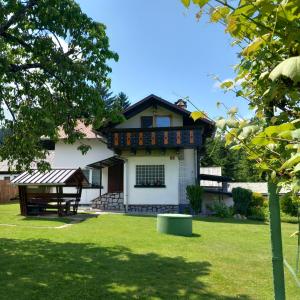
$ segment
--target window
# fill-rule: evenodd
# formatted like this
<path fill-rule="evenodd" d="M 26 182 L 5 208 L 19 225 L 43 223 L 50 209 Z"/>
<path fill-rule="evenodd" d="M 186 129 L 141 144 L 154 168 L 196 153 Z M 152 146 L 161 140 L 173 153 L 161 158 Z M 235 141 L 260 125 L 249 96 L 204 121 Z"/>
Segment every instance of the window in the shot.
<path fill-rule="evenodd" d="M 92 187 L 100 187 L 100 177 L 101 177 L 100 173 L 100 169 L 93 169 L 91 170 L 92 174 Z"/>
<path fill-rule="evenodd" d="M 165 172 L 164 165 L 137 165 L 136 168 L 136 183 L 135 187 L 165 187 Z"/>
<path fill-rule="evenodd" d="M 100 169 L 84 169 L 82 170 L 85 176 L 89 182 L 89 187 L 92 188 L 100 188 L 100 177 L 101 179 L 100 171 L 101 173 Z"/>
<path fill-rule="evenodd" d="M 171 120 L 170 116 L 156 116 L 156 127 L 170 127 L 171 125 Z"/>
<path fill-rule="evenodd" d="M 151 116 L 142 116 L 141 119 L 141 128 L 152 128 L 153 126 L 153 117 Z"/>

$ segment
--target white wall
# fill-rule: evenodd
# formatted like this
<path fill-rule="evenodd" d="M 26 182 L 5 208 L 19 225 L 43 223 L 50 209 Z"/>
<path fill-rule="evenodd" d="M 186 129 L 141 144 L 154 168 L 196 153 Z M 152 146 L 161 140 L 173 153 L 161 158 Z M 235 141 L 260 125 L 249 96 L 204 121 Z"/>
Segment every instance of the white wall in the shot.
<path fill-rule="evenodd" d="M 55 144 L 55 155 L 52 164 L 52 168 L 86 168 L 87 165 L 110 157 L 114 155 L 112 151 L 108 149 L 106 144 L 96 139 L 85 139 L 84 143 L 92 147 L 84 156 L 77 148 L 80 144 L 79 140 L 73 144 L 65 144 L 62 140 Z M 80 204 L 90 204 L 91 201 L 99 196 L 100 192 L 99 188 L 91 189 L 83 189 Z M 107 170 L 103 169 L 102 176 L 102 186 L 103 184 L 102 194 L 106 193 L 107 189 Z"/>
<path fill-rule="evenodd" d="M 179 162 L 177 156 L 172 156 L 173 160 L 170 159 L 170 156 L 167 155 L 163 156 L 144 156 L 128 157 L 128 176 L 127 180 L 128 186 L 127 192 L 128 196 L 128 204 L 153 204 L 151 205 L 169 204 L 178 205 L 179 201 L 178 185 L 179 171 Z M 165 165 L 165 188 L 135 188 L 134 186 L 136 182 L 136 165 L 158 165 L 162 164 Z"/>
<path fill-rule="evenodd" d="M 183 121 L 182 116 L 173 112 L 162 107 L 158 106 L 156 110 L 152 107 L 150 107 L 139 113 L 131 118 L 116 126 L 116 128 L 140 128 L 141 126 L 141 117 L 144 116 L 166 115 L 171 116 L 171 127 L 181 126 L 183 125 Z"/>
<path fill-rule="evenodd" d="M 196 169 L 196 163 L 195 159 L 196 153 L 194 149 L 183 149 L 181 152 L 179 164 L 179 198 L 180 196 L 179 200 L 180 204 L 188 204 L 189 201 L 187 200 L 186 193 L 186 186 L 189 185 L 194 185 L 197 174 Z"/>

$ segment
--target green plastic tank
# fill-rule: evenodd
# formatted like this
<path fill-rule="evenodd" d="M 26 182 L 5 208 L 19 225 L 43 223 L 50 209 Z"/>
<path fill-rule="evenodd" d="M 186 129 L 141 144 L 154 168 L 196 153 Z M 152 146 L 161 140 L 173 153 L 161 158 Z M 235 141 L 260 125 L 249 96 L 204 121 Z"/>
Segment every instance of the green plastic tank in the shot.
<path fill-rule="evenodd" d="M 160 234 L 161 233 L 184 236 L 191 236 L 192 234 L 192 215 L 180 214 L 158 214 L 157 217 L 157 230 Z"/>

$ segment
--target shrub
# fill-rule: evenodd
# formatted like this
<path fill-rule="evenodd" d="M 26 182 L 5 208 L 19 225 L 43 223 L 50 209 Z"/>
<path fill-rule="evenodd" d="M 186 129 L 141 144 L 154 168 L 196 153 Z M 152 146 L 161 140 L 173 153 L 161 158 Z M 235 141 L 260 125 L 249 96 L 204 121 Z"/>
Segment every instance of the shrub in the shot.
<path fill-rule="evenodd" d="M 268 205 L 268 201 L 266 197 L 265 198 L 262 194 L 255 192 L 252 193 L 252 198 L 250 203 L 249 206 L 250 207 L 267 207 Z"/>
<path fill-rule="evenodd" d="M 187 197 L 190 203 L 190 205 L 195 214 L 197 214 L 200 212 L 201 212 L 202 201 L 203 193 L 203 189 L 201 186 L 197 185 L 190 185 L 186 187 L 186 191 Z"/>
<path fill-rule="evenodd" d="M 298 210 L 298 199 L 290 194 L 286 194 L 280 197 L 281 210 L 286 214 L 292 216 L 297 216 Z"/>
<path fill-rule="evenodd" d="M 232 190 L 233 199 L 234 205 L 234 211 L 239 214 L 246 215 L 250 203 L 252 199 L 252 191 L 250 190 L 238 187 Z"/>
<path fill-rule="evenodd" d="M 211 208 L 212 211 L 214 212 L 215 216 L 222 218 L 227 218 L 232 216 L 233 214 L 233 212 L 232 207 L 227 207 L 225 203 L 223 202 L 214 202 Z"/>
<path fill-rule="evenodd" d="M 254 207 L 249 207 L 248 212 L 248 218 L 254 220 L 259 220 L 261 221 L 268 220 L 268 209 L 265 207 L 260 206 L 256 206 Z"/>

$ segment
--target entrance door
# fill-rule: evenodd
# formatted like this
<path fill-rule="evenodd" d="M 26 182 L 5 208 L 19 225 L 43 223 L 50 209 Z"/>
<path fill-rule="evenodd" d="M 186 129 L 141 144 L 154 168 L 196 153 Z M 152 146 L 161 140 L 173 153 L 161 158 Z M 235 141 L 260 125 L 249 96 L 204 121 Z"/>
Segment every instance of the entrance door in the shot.
<path fill-rule="evenodd" d="M 123 192 L 123 164 L 118 164 L 108 168 L 108 193 L 121 192 Z"/>

